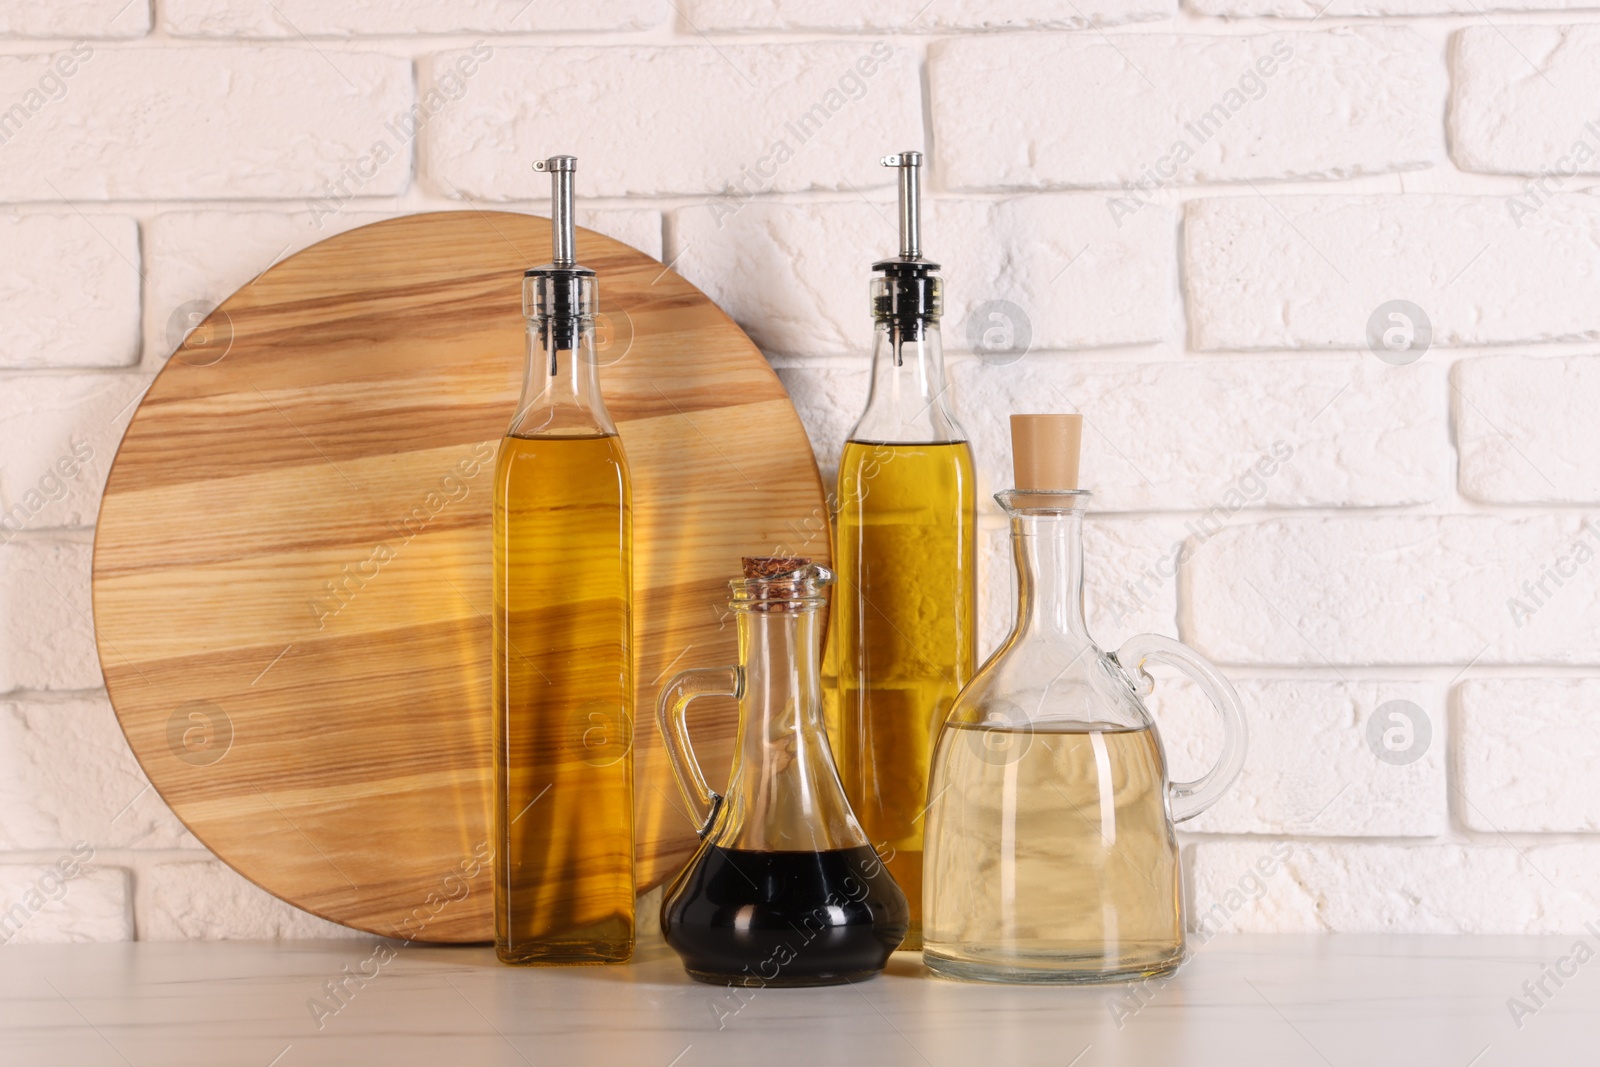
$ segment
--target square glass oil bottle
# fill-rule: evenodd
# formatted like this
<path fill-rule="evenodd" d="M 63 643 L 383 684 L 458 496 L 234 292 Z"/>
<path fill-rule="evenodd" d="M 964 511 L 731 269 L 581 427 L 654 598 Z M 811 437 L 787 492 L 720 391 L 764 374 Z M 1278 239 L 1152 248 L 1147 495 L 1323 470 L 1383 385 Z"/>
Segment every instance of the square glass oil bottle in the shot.
<path fill-rule="evenodd" d="M 882 160 L 900 170 L 900 255 L 875 264 L 871 303 L 877 332 L 867 406 L 844 446 L 838 473 L 835 558 L 839 576 L 831 654 L 837 678 L 838 763 L 848 798 L 865 832 L 911 901 L 911 924 L 904 948 L 920 948 L 924 811 L 931 754 L 940 724 L 975 667 L 976 492 L 971 448 L 950 407 L 941 349 L 942 278 L 920 251 L 920 152 L 906 151 Z"/>
<path fill-rule="evenodd" d="M 631 737 L 634 692 L 631 665 L 631 494 L 626 457 L 599 390 L 594 335 L 595 273 L 575 263 L 572 212 L 573 156 L 557 156 L 535 165 L 553 175 L 553 262 L 527 272 L 523 286 L 530 355 L 522 399 L 497 459 L 494 510 L 494 588 L 495 898 L 497 955 L 507 963 L 595 963 L 627 960 L 633 950 L 635 895 Z"/>

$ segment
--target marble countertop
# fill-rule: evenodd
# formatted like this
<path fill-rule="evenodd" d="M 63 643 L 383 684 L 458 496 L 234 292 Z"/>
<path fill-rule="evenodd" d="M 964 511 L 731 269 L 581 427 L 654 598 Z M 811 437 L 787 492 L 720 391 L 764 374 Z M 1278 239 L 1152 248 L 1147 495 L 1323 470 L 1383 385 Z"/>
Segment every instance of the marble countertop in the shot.
<path fill-rule="evenodd" d="M 971 985 L 932 979 L 914 954 L 898 953 L 885 975 L 860 985 L 817 989 L 730 990 L 689 981 L 664 945 L 649 945 L 632 964 L 608 967 L 514 969 L 500 966 L 487 948 L 447 948 L 376 941 L 80 944 L 0 947 L 0 1062 L 8 1066 L 252 1067 L 621 1064 L 661 1067 L 869 1064 L 1033 1064 L 1069 1067 L 1170 1064 L 1191 1067 L 1438 1065 L 1452 1067 L 1597 1062 L 1600 1033 L 1600 937 L 1250 936 L 1213 937 L 1165 984 L 1074 988 Z"/>

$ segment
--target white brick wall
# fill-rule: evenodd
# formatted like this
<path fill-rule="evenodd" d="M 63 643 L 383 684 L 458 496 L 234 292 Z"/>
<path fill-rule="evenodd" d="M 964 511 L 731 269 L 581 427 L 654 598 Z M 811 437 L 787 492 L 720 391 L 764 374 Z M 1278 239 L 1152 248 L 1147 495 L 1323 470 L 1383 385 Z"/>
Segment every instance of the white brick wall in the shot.
<path fill-rule="evenodd" d="M 136 220 L 121 215 L 92 219 L 74 214 L 40 215 L 0 219 L 0 291 L 5 302 L 4 334 L 0 336 L 0 367 L 73 367 L 130 365 L 138 359 L 140 250 Z"/>
<path fill-rule="evenodd" d="M 929 203 L 923 220 L 928 232 L 941 234 L 937 257 L 946 278 L 944 346 L 952 350 L 969 349 L 973 312 L 990 301 L 1005 299 L 1024 310 L 1036 348 L 1057 349 L 1156 342 L 1173 332 L 1171 309 L 1176 289 L 1175 220 L 1165 209 L 1154 207 L 1117 227 L 1100 197 L 1052 196 L 1000 201 L 947 200 Z M 711 295 L 771 354 L 822 356 L 850 351 L 863 345 L 862 317 L 870 318 L 866 279 L 873 263 L 897 248 L 896 204 L 888 191 L 872 200 L 803 205 L 719 202 L 681 209 L 673 215 L 673 261 L 685 276 Z M 739 284 L 753 273 L 769 281 L 758 288 Z M 853 271 L 857 282 L 840 284 L 842 270 Z"/>
<path fill-rule="evenodd" d="M 1461 492 L 1485 503 L 1600 505 L 1600 434 L 1594 433 L 1594 413 L 1600 410 L 1600 359 L 1590 356 L 1551 358 L 1507 356 L 1461 360 L 1454 368 L 1453 406 L 1459 452 Z"/>
<path fill-rule="evenodd" d="M 1494 196 L 1255 196 L 1192 201 L 1186 218 L 1185 273 L 1190 282 L 1188 310 L 1192 343 L 1201 350 L 1352 349 L 1364 347 L 1369 317 L 1384 303 L 1401 298 L 1419 305 L 1431 321 L 1435 345 L 1467 346 L 1600 338 L 1600 323 L 1591 310 L 1600 300 L 1600 198 L 1569 196 L 1514 214 L 1509 204 L 1526 200 L 1515 188 Z"/>
<path fill-rule="evenodd" d="M 1439 517 L 1358 517 L 1271 519 L 1225 528 L 1193 547 L 1192 566 L 1185 572 L 1183 634 L 1219 662 L 1305 666 L 1542 663 L 1600 666 L 1600 570 L 1592 561 L 1600 551 L 1600 525 L 1575 516 L 1513 517 L 1474 515 Z M 1572 575 L 1549 579 L 1558 566 Z"/>
<path fill-rule="evenodd" d="M 731 32 L 775 30 L 858 31 L 925 33 L 955 30 L 989 30 L 1043 28 L 1064 29 L 1167 18 L 1174 13 L 1174 4 L 1163 0 L 1089 0 L 1064 6 L 1049 0 L 967 0 L 959 4 L 929 4 L 924 0 L 876 0 L 868 5 L 851 0 L 689 0 L 683 7 L 686 22 L 699 29 Z"/>
<path fill-rule="evenodd" d="M 1499 678 L 1468 681 L 1460 687 L 1456 712 L 1462 739 L 1457 751 L 1460 813 L 1466 826 L 1482 832 L 1600 832 L 1600 796 L 1587 782 L 1600 756 L 1600 718 L 1593 713 L 1600 702 L 1600 680 L 1568 678 Z"/>
<path fill-rule="evenodd" d="M 426 126 L 426 152 L 438 190 L 483 199 L 531 198 L 548 192 L 548 179 L 532 171 L 527 156 L 559 146 L 590 161 L 582 187 L 592 196 L 746 194 L 888 185 L 893 175 L 877 166 L 885 144 L 921 142 L 922 126 L 915 57 L 902 47 L 866 40 L 848 43 L 592 48 L 495 48 L 466 83 L 461 106 L 445 108 Z M 454 68 L 462 53 L 445 53 L 427 64 L 431 74 Z M 596 122 L 595 101 L 605 99 L 614 110 L 612 123 Z"/>
<path fill-rule="evenodd" d="M 0 548 L 0 600 L 7 608 L 0 620 L 0 690 L 78 690 L 98 687 L 102 682 L 92 629 L 90 591 L 91 545 L 77 541 L 20 539 Z"/>
<path fill-rule="evenodd" d="M 956 188 L 1059 188 L 1299 178 L 1332 178 L 1426 167 L 1444 153 L 1437 113 L 1445 92 L 1444 71 L 1428 38 L 1409 28 L 1365 28 L 1253 36 L 1086 35 L 971 38 L 935 44 L 929 65 L 935 141 L 944 183 Z"/>
<path fill-rule="evenodd" d="M 554 0 L 0 1 L 0 554 L 0 937 L 15 940 L 322 936 L 334 929 L 246 885 L 180 827 L 133 762 L 106 703 L 88 612 L 91 537 L 105 475 L 140 393 L 194 319 L 284 256 L 350 227 L 414 210 L 544 210 L 547 186 L 528 164 L 554 150 L 580 154 L 580 221 L 671 262 L 721 303 L 765 349 L 792 392 L 827 474 L 864 398 L 869 263 L 894 250 L 892 177 L 877 157 L 905 146 L 928 150 L 924 249 L 945 266 L 951 381 L 980 464 L 983 645 L 994 647 L 1010 620 L 1006 527 L 986 497 L 1010 479 L 1004 415 L 1026 408 L 1085 412 L 1090 625 L 1108 649 L 1139 630 L 1178 635 L 1229 665 L 1253 724 L 1250 758 L 1234 791 L 1182 832 L 1196 924 L 1242 929 L 1529 932 L 1574 929 L 1596 913 L 1583 895 L 1600 874 L 1600 535 L 1600 237 L 1600 9 L 1590 0 L 1111 0 L 933 3 L 916 0 Z M 1215 752 L 1215 726 L 1191 687 L 1163 676 L 1154 698 L 1176 775 L 1194 775 Z M 1368 350 L 1373 313 L 1395 299 L 1419 306 L 1432 336 L 1418 361 Z M 1407 700 L 1430 734 L 1414 762 L 1382 758 L 1369 733 L 1382 705 Z M 981 351 L 995 300 L 1032 335 L 1025 354 Z"/>
<path fill-rule="evenodd" d="M 131 753 L 103 694 L 88 698 L 26 699 L 0 702 L 0 848 L 24 850 L 67 849 L 79 841 L 97 848 L 195 848 L 199 845 L 155 793 Z"/>
<path fill-rule="evenodd" d="M 60 0 L 47 4 L 34 3 L 30 0 L 0 0 L 0 36 L 22 38 L 126 38 L 143 36 L 151 28 L 150 5 L 143 3 L 129 3 L 125 0 Z"/>
<path fill-rule="evenodd" d="M 610 31 L 642 29 L 663 23 L 670 8 L 665 0 L 539 0 L 531 4 L 478 0 L 360 0 L 333 4 L 322 0 L 274 0 L 270 3 L 217 3 L 212 0 L 171 0 L 161 4 L 164 28 L 174 36 L 279 38 L 411 35 L 464 33 L 517 34 L 562 31 Z"/>
<path fill-rule="evenodd" d="M 73 850 L 64 850 L 60 858 L 47 863 L 0 864 L 0 944 L 21 944 L 132 940 L 134 931 L 128 871 L 120 868 L 80 866 Z"/>
<path fill-rule="evenodd" d="M 1322 843 L 1213 842 L 1197 845 L 1192 854 L 1195 907 L 1191 911 L 1191 928 L 1217 932 L 1366 931 L 1449 934 L 1535 934 L 1579 931 L 1594 918 L 1595 904 L 1589 889 L 1600 874 L 1600 847 L 1588 842 L 1522 847 L 1494 839 L 1473 845 Z M 1271 874 L 1261 874 L 1259 865 L 1274 848 L 1289 855 Z"/>
<path fill-rule="evenodd" d="M 1591 61 L 1600 44 L 1600 25 L 1582 26 L 1469 27 L 1456 40 L 1454 63 L 1459 73 L 1451 95 L 1450 126 L 1453 157 L 1462 169 L 1492 173 L 1536 175 L 1553 174 L 1550 187 L 1557 190 L 1575 175 L 1600 175 L 1600 66 Z"/>
<path fill-rule="evenodd" d="M 59 99 L 47 93 L 37 111 L 28 102 L 57 70 L 50 55 L 0 55 L 0 100 L 17 102 L 29 111 L 3 146 L 6 163 L 0 170 L 0 199 L 22 201 L 308 197 L 326 195 L 324 185 L 347 180 L 369 196 L 402 191 L 409 178 L 405 164 L 378 168 L 371 180 L 349 179 L 380 140 L 397 140 L 385 123 L 406 113 L 412 98 L 409 64 L 402 58 L 370 52 L 345 52 L 334 58 L 298 43 L 279 47 L 123 48 L 81 45 L 55 54 L 78 56 L 77 71 L 61 80 Z"/>
<path fill-rule="evenodd" d="M 1195 832 L 1320 837 L 1434 837 L 1446 832 L 1449 824 L 1442 691 L 1424 683 L 1351 681 L 1325 671 L 1322 678 L 1288 679 L 1239 678 L 1237 688 L 1250 723 L 1250 758 L 1236 786 L 1218 804 L 1185 826 Z M 1399 765 L 1377 759 L 1367 740 L 1367 721 L 1383 703 L 1404 699 L 1422 710 L 1434 732 L 1427 748 L 1415 762 Z M 1193 779 L 1214 760 L 1219 728 L 1213 711 L 1195 694 L 1175 730 L 1161 716 L 1168 749 L 1187 753 L 1188 765 L 1172 772 Z"/>

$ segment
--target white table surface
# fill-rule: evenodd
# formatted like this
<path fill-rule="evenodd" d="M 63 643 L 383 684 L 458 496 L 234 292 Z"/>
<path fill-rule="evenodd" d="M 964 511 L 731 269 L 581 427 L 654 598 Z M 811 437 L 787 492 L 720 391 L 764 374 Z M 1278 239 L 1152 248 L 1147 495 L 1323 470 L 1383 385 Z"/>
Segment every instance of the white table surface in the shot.
<path fill-rule="evenodd" d="M 624 1064 L 658 1067 L 872 1064 L 1247 1067 L 1437 1065 L 1448 1067 L 1600 1063 L 1600 956 L 1578 967 L 1519 1028 L 1506 1007 L 1525 982 L 1572 951 L 1577 936 L 1527 938 L 1338 935 L 1332 936 L 1220 936 L 1197 948 L 1181 972 L 1118 1025 L 1110 1001 L 1129 987 L 1041 988 L 960 984 L 927 977 L 916 955 L 898 953 L 884 976 L 855 986 L 747 991 L 743 1006 L 725 989 L 689 981 L 671 952 L 657 942 L 627 966 L 523 969 L 499 966 L 490 949 L 399 945 L 392 960 L 319 1026 L 310 1005 L 331 980 L 368 962 L 377 941 L 89 944 L 0 947 L 0 1064 L 246 1067 Z"/>

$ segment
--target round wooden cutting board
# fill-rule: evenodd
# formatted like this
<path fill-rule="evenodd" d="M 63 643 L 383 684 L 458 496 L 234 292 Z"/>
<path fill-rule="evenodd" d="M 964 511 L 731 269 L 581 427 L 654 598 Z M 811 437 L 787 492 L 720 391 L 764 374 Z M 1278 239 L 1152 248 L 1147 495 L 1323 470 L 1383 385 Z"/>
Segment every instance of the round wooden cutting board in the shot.
<path fill-rule="evenodd" d="M 494 937 L 489 856 L 491 520 L 494 454 L 519 395 L 525 357 L 521 272 L 550 258 L 548 220 L 505 212 L 457 211 L 393 219 L 333 237 L 276 265 L 235 294 L 185 340 L 139 405 L 109 476 L 95 541 L 93 594 L 100 657 L 112 701 L 132 749 L 163 798 L 203 843 L 257 886 L 322 917 L 378 934 L 457 943 Z M 647 255 L 585 229 L 578 232 L 579 261 L 599 272 L 604 393 L 629 455 L 635 495 L 636 790 L 640 889 L 674 873 L 695 841 L 654 728 L 654 700 L 665 677 L 681 669 L 735 662 L 734 629 L 726 614 L 726 581 L 739 572 L 740 555 L 797 553 L 827 559 L 827 506 L 807 436 L 783 388 L 755 345 L 703 294 Z M 736 713 L 731 701 L 702 700 L 693 725 L 701 760 L 714 781 L 726 777 Z"/>

